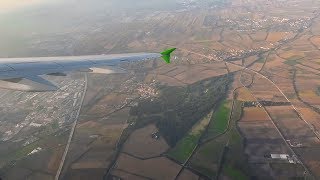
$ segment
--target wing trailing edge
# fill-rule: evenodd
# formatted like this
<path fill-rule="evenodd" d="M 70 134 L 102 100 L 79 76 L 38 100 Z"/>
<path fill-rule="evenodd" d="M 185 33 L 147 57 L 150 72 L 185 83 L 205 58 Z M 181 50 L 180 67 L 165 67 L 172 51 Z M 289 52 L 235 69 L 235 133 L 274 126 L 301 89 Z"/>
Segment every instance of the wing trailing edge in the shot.
<path fill-rule="evenodd" d="M 0 88 L 14 90 L 30 92 L 37 92 L 52 91 L 59 90 L 57 89 L 59 88 L 49 81 L 41 77 L 37 76 L 29 76 L 27 77 L 18 79 L 16 78 L 14 79 L 0 80 Z"/>
<path fill-rule="evenodd" d="M 17 58 L 0 58 L 0 88 L 24 91 L 53 91 L 58 89 L 58 87 L 49 81 L 41 77 L 41 75 L 60 76 L 65 76 L 64 72 L 75 71 L 90 73 L 100 73 L 104 74 L 125 73 L 126 71 L 117 66 L 122 63 L 140 62 L 139 61 L 154 59 L 161 57 L 166 63 L 170 63 L 171 53 L 177 49 L 175 48 L 171 48 L 159 53 L 135 53 L 119 54 L 101 55 L 81 56 L 59 57 L 39 57 Z M 101 68 L 94 68 L 96 67 L 103 67 Z"/>

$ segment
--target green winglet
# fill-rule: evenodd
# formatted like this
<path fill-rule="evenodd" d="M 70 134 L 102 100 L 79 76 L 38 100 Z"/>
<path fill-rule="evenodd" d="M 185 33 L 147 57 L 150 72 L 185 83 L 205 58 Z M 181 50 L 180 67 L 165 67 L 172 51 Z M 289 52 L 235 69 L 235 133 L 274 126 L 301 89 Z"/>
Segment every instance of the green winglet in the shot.
<path fill-rule="evenodd" d="M 175 48 L 171 48 L 169 49 L 168 49 L 160 53 L 161 54 L 163 59 L 166 63 L 170 63 L 170 56 L 171 58 L 170 54 L 174 51 L 177 49 Z"/>

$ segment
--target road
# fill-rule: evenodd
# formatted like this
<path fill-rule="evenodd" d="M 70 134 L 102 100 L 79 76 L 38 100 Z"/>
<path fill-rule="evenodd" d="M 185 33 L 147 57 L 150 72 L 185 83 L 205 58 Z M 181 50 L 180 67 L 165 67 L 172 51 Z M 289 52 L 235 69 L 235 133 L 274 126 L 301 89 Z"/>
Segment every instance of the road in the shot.
<path fill-rule="evenodd" d="M 288 102 L 292 105 L 291 106 L 299 116 L 301 120 L 302 120 L 307 124 L 310 129 L 315 135 L 318 139 L 319 141 L 320 139 L 320 137 L 311 124 L 304 119 L 303 118 L 301 114 L 293 104 L 287 97 L 279 87 L 271 80 L 262 74 L 256 71 L 245 67 L 245 69 L 255 73 L 256 74 L 260 75 L 260 76 L 269 81 L 272 85 L 278 89 L 278 90 L 283 96 L 287 101 Z M 235 65 L 234 63 L 233 65 Z"/>
<path fill-rule="evenodd" d="M 262 107 L 264 111 L 267 115 L 269 119 L 272 123 L 279 134 L 284 142 L 287 146 L 288 148 L 291 152 L 300 162 L 304 169 L 306 173 L 310 175 L 311 176 L 312 176 L 309 171 L 308 169 L 303 162 L 299 159 L 298 158 L 297 154 L 295 152 L 290 145 L 287 140 L 284 136 L 283 134 L 278 127 L 271 116 L 270 115 L 264 106 L 262 106 Z M 243 71 L 244 70 L 248 68 L 244 68 L 241 72 L 241 74 L 239 80 L 239 81 L 243 87 L 243 88 L 247 89 L 248 93 L 249 91 L 250 93 L 255 100 L 255 101 L 260 103 L 261 104 L 259 101 L 251 91 L 245 86 L 241 80 L 242 75 Z M 284 93 L 283 95 L 285 96 Z"/>
<path fill-rule="evenodd" d="M 84 73 L 85 82 L 85 86 L 83 92 L 82 98 L 81 99 L 80 106 L 77 112 L 77 114 L 73 123 L 72 127 L 65 150 L 62 157 L 60 164 L 55 177 L 55 180 L 59 180 L 61 173 L 61 172 L 63 168 L 66 157 L 67 156 L 70 145 L 71 142 L 73 137 L 74 133 L 79 117 L 81 109 L 83 105 L 84 100 L 87 89 L 88 84 L 88 80 L 87 73 Z"/>
<path fill-rule="evenodd" d="M 303 120 L 306 123 L 309 128 L 315 135 L 319 140 L 320 142 L 320 134 L 314 129 L 312 125 L 303 118 L 301 114 L 293 104 L 278 86 L 270 79 L 264 75 L 259 72 L 249 68 L 230 62 L 229 62 L 222 60 L 215 60 L 214 57 L 203 55 L 200 56 L 202 57 L 206 57 L 212 60 L 219 62 L 225 62 L 225 64 L 231 64 L 240 68 L 243 70 L 247 70 L 252 72 L 256 74 L 269 81 L 272 85 L 278 89 L 278 90 L 283 96 L 291 105 L 291 106 L 298 115 L 302 121 Z M 179 49 L 183 51 L 186 51 L 193 54 L 198 55 L 200 54 L 189 50 L 178 48 Z"/>
<path fill-rule="evenodd" d="M 214 113 L 213 111 L 210 117 L 209 116 L 210 121 L 208 125 L 206 126 L 206 130 L 204 131 L 203 132 L 196 145 L 193 149 L 189 156 L 183 164 L 181 164 L 181 168 L 177 175 L 176 174 L 175 180 L 177 180 L 183 171 L 187 166 L 190 160 L 193 156 L 200 146 L 213 140 L 228 132 L 230 129 L 230 123 L 233 116 L 234 102 L 235 102 L 234 95 L 235 91 L 239 88 L 237 88 L 232 91 L 233 97 L 232 106 L 229 115 L 227 128 L 221 133 L 207 140 L 203 141 L 202 141 L 205 134 L 206 134 L 207 130 L 209 127 L 212 120 L 212 115 L 213 117 Z M 229 141 L 224 145 L 228 147 Z M 196 171 L 196 170 L 191 167 L 188 168 Z M 222 167 L 220 166 L 221 162 L 220 161 L 219 167 Z M 202 176 L 207 176 L 203 174 L 202 174 Z M 229 74 L 229 71 L 228 72 Z M 217 176 L 218 178 L 218 175 Z"/>
<path fill-rule="evenodd" d="M 320 138 L 315 130 L 310 123 L 309 123 L 304 119 L 302 117 L 300 113 L 297 109 L 291 102 L 279 87 L 270 79 L 264 75 L 259 72 L 249 68 L 245 66 L 240 65 L 222 60 L 215 60 L 214 57 L 203 55 L 200 56 L 202 57 L 206 57 L 212 60 L 219 62 L 225 62 L 225 64 L 231 64 L 240 68 L 241 68 L 241 76 L 244 69 L 250 71 L 267 80 L 275 87 L 277 88 L 277 89 L 290 104 L 294 111 L 297 113 L 301 120 L 302 120 L 307 124 L 310 129 L 320 141 Z M 276 128 L 282 138 L 288 147 L 289 149 L 296 158 L 298 158 L 298 157 L 294 151 L 288 143 L 283 135 L 276 125 L 272 118 L 271 118 L 269 114 L 266 110 L 265 107 L 263 107 L 264 111 L 265 111 L 272 122 Z M 192 54 L 198 55 L 200 54 L 189 50 L 178 48 L 179 49 L 183 51 L 186 51 Z M 299 160 L 307 173 L 312 176 L 309 171 L 307 167 L 305 166 L 301 160 Z M 246 87 L 242 82 L 240 78 L 239 80 L 242 85 L 242 86 L 246 88 Z M 258 103 L 258 101 L 254 95 L 250 92 L 256 100 Z"/>

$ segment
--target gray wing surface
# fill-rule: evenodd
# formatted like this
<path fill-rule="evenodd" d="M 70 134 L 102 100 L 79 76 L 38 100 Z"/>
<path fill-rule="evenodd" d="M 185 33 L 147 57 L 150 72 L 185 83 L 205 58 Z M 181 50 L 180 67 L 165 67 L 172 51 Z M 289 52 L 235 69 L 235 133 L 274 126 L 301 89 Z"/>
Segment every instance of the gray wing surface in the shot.
<path fill-rule="evenodd" d="M 76 70 L 87 69 L 92 67 L 107 66 L 115 66 L 121 63 L 130 62 L 135 62 L 145 60 L 158 58 L 162 56 L 160 53 L 130 53 L 128 54 L 100 55 L 84 56 L 55 57 L 45 57 L 23 58 L 0 58 L 0 87 L 10 89 L 20 90 L 25 91 L 36 91 L 55 90 L 54 85 L 48 81 L 38 76 L 41 75 L 59 73 Z M 19 88 L 19 79 L 27 79 L 37 83 L 35 84 L 46 86 L 46 88 L 39 88 L 39 86 L 32 85 L 32 86 L 25 88 L 22 83 L 21 88 Z"/>

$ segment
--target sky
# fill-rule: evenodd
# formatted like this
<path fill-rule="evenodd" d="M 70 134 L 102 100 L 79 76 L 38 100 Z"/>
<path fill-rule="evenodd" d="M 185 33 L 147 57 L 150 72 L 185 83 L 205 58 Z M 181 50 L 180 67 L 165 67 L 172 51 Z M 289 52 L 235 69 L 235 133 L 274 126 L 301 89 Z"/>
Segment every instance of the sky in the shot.
<path fill-rule="evenodd" d="M 176 0 L 0 0 L 0 57 L 35 56 L 31 54 L 35 51 L 28 51 L 33 48 L 36 49 L 33 45 L 42 42 L 48 44 L 46 49 L 52 48 L 52 51 L 64 43 L 76 42 L 80 38 L 84 39 L 86 38 L 90 39 L 99 36 L 105 36 L 102 34 L 108 34 L 112 28 L 121 26 L 126 27 L 123 23 L 132 23 L 130 17 L 142 18 L 157 11 L 166 11 L 175 6 Z M 104 32 L 96 31 L 98 29 Z M 85 40 L 80 41 L 85 43 Z M 43 47 L 36 47 L 39 49 Z"/>
<path fill-rule="evenodd" d="M 3 12 L 1 13 L 11 12 L 16 10 L 20 10 L 21 9 L 30 7 L 47 3 L 51 2 L 48 0 L 0 0 L 0 13 Z"/>

